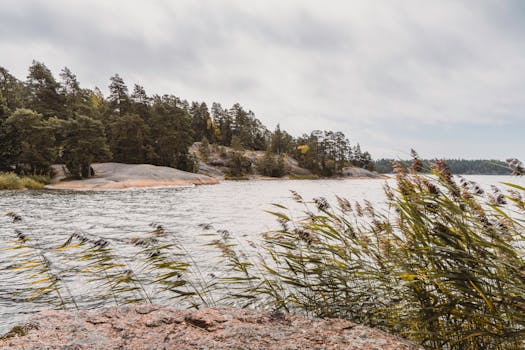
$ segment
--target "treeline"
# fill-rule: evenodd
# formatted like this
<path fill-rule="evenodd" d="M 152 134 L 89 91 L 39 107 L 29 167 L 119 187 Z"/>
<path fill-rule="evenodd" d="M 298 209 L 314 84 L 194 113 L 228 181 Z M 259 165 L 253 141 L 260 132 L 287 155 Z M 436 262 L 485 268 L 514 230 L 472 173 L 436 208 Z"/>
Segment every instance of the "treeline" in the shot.
<path fill-rule="evenodd" d="M 359 144 L 353 146 L 342 132 L 316 131 L 295 138 L 278 126 L 273 132 L 265 127 L 252 111 L 247 110 L 237 103 L 228 109 L 214 102 L 209 109 L 205 102 L 189 102 L 173 95 L 148 95 L 143 87 L 136 84 L 130 90 L 118 73 L 110 78 L 109 96 L 105 97 L 98 88 L 90 89 L 82 88 L 75 75 L 67 68 L 62 69 L 58 81 L 43 63 L 32 61 L 26 81 L 21 81 L 0 66 L 0 171 L 13 171 L 19 174 L 49 174 L 50 164 L 61 163 L 65 165 L 70 176 L 79 178 L 91 176 L 90 167 L 91 162 L 111 161 L 127 163 L 146 163 L 172 167 L 188 171 L 196 171 L 199 164 L 188 148 L 196 141 L 239 149 L 263 150 L 276 160 L 280 154 L 288 154 L 298 160 L 299 165 L 319 175 L 328 176 L 340 174 L 345 166 L 353 165 L 373 169 L 370 153 L 361 151 Z M 241 172 L 250 171 L 251 165 Z M 241 164 L 246 159 L 237 159 Z"/>
<path fill-rule="evenodd" d="M 446 159 L 445 161 L 453 174 L 468 174 L 491 175 L 511 175 L 512 170 L 507 163 L 499 160 L 486 160 Z M 393 173 L 394 171 L 392 163 L 394 159 L 381 159 L 374 161 L 375 170 L 380 173 Z M 421 160 L 423 166 L 422 171 L 425 172 L 425 169 L 430 169 L 430 164 L 433 160 Z M 412 163 L 412 161 L 397 161 L 403 166 L 408 169 Z"/>

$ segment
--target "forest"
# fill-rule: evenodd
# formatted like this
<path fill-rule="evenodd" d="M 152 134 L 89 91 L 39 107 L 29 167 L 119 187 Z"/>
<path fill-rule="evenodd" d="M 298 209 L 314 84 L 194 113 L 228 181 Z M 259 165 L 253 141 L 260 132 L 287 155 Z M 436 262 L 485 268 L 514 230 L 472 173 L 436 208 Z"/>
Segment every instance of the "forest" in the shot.
<path fill-rule="evenodd" d="M 271 176 L 282 176 L 285 172 L 279 166 L 279 155 L 286 154 L 296 159 L 301 166 L 320 176 L 332 176 L 340 174 L 345 166 L 355 166 L 373 169 L 374 164 L 368 151 L 362 151 L 359 144 L 352 145 L 342 132 L 316 130 L 295 138 L 277 125 L 272 132 L 254 114 L 237 103 L 228 109 L 215 102 L 210 107 L 204 102 L 190 102 L 174 95 L 148 95 L 143 87 L 137 84 L 130 89 L 117 73 L 109 79 L 109 95 L 105 96 L 99 88 L 90 89 L 81 87 L 76 75 L 68 68 L 61 70 L 58 81 L 44 63 L 32 61 L 26 80 L 20 80 L 0 66 L 0 172 L 13 172 L 23 175 L 50 175 L 51 164 L 64 164 L 68 177 L 79 178 L 91 176 L 90 164 L 97 162 L 145 163 L 171 167 L 192 172 L 198 171 L 198 161 L 188 148 L 195 142 L 207 145 L 232 147 L 232 166 L 238 164 L 239 175 L 252 170 L 252 164 L 245 165 L 246 161 L 238 150 L 257 150 L 266 151 L 266 161 L 257 166 Z"/>

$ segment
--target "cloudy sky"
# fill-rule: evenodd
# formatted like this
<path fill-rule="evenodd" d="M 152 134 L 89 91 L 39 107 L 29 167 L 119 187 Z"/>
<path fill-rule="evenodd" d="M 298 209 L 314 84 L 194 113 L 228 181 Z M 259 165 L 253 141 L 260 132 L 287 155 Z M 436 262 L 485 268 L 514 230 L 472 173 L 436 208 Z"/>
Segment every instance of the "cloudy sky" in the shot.
<path fill-rule="evenodd" d="M 503 158 L 518 157 L 525 161 L 525 1 L 500 0 L 436 1 L 348 0 L 339 1 L 279 0 L 250 1 L 242 0 L 169 0 L 163 1 L 45 0 L 3 0 L 0 12 L 0 65 L 23 80 L 33 59 L 44 62 L 56 75 L 66 65 L 75 73 L 84 88 L 97 86 L 106 91 L 110 76 L 118 72 L 130 86 L 138 82 L 151 94 L 171 93 L 186 99 L 221 103 L 226 107 L 238 102 L 255 113 L 268 127 L 273 128 L 277 123 L 295 135 L 315 129 L 330 129 L 344 131 L 353 143 L 358 142 L 376 158 L 385 157 L 406 158 L 411 147 L 425 157 Z"/>

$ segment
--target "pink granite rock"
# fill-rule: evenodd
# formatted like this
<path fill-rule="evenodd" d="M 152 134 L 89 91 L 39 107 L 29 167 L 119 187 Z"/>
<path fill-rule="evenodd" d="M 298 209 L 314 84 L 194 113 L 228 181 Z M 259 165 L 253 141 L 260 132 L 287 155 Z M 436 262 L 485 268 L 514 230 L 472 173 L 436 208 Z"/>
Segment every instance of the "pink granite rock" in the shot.
<path fill-rule="evenodd" d="M 16 328 L 0 340 L 0 349 L 170 349 L 368 349 L 372 350 L 393 349 L 419 349 L 418 345 L 375 329 L 358 325 L 348 321 L 336 319 L 321 320 L 304 318 L 287 314 L 225 308 L 204 309 L 195 311 L 179 310 L 152 305 L 140 305 L 85 311 L 45 311 L 34 315 L 29 322 Z"/>

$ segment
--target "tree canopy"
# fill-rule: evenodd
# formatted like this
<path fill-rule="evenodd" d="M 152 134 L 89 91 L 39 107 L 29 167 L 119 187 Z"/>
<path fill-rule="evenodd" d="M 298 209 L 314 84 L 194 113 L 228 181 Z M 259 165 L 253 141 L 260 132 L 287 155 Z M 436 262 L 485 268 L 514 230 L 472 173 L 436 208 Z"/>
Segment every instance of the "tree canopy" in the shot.
<path fill-rule="evenodd" d="M 282 175 L 282 157 L 275 156 L 286 154 L 297 158 L 300 165 L 319 175 L 328 176 L 339 174 L 345 166 L 354 165 L 368 167 L 373 166 L 368 152 L 361 152 L 359 145 L 351 145 L 343 132 L 317 131 L 295 138 L 278 125 L 272 133 L 257 117 L 254 112 L 237 103 L 227 109 L 217 102 L 211 103 L 211 108 L 204 102 L 194 101 L 190 102 L 173 95 L 149 95 L 141 85 L 134 83 L 131 93 L 123 78 L 118 73 L 109 78 L 107 98 L 97 87 L 92 89 L 82 88 L 75 74 L 67 67 L 61 70 L 58 81 L 44 63 L 33 61 L 25 81 L 21 81 L 0 66 L 0 170 L 40 174 L 48 172 L 51 164 L 58 162 L 65 164 L 70 175 L 76 177 L 90 176 L 90 163 L 100 161 L 112 161 L 128 163 L 146 163 L 173 167 L 189 171 L 197 169 L 196 161 L 189 149 L 194 142 L 205 140 L 212 145 L 232 147 L 238 151 L 243 150 L 266 151 L 264 173 Z M 243 173 L 249 168 L 245 160 L 240 153 L 232 164 Z"/>

